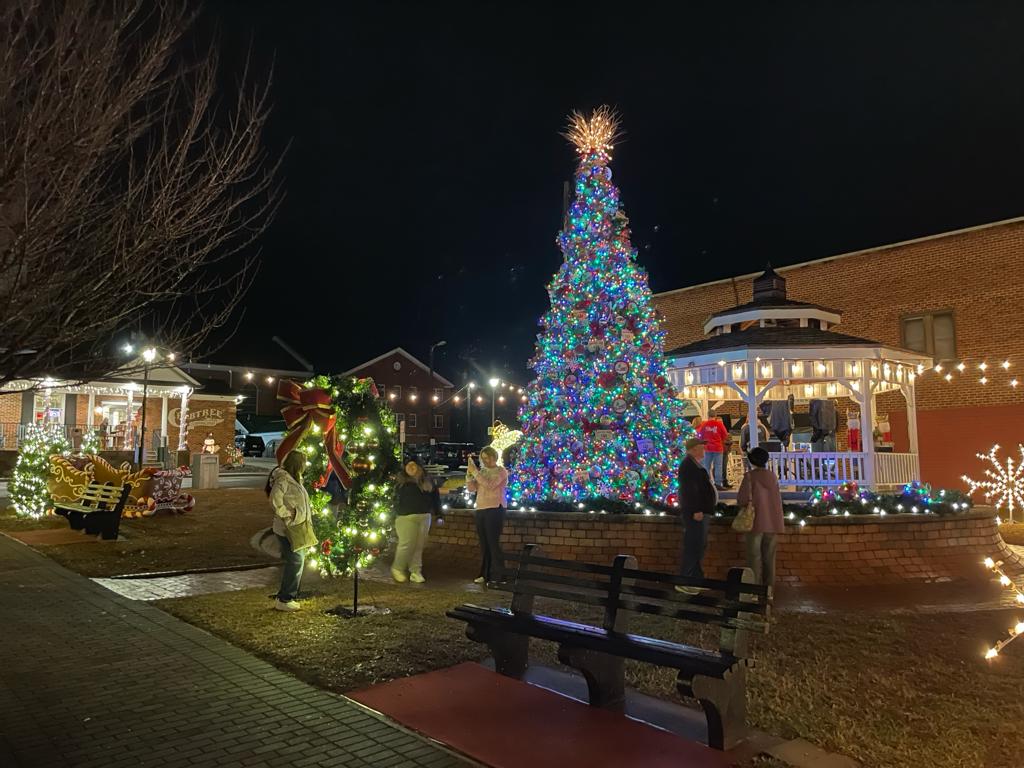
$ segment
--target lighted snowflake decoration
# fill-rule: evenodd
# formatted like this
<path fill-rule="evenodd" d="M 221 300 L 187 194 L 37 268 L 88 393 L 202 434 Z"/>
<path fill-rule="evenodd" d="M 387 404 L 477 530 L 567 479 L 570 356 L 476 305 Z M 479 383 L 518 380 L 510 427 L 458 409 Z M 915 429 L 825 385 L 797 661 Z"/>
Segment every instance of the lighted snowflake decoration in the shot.
<path fill-rule="evenodd" d="M 969 494 L 973 495 L 976 490 L 982 490 L 986 501 L 994 504 L 997 509 L 1007 509 L 1010 521 L 1014 522 L 1014 510 L 1024 510 L 1024 446 L 1018 445 L 1021 458 L 1016 464 L 1012 457 L 1008 457 L 1004 465 L 1000 463 L 997 456 L 1000 446 L 995 444 L 987 454 L 976 454 L 979 459 L 990 462 L 994 469 L 987 469 L 983 472 L 987 479 L 978 481 L 972 479 L 965 475 L 961 479 L 969 485 Z"/>

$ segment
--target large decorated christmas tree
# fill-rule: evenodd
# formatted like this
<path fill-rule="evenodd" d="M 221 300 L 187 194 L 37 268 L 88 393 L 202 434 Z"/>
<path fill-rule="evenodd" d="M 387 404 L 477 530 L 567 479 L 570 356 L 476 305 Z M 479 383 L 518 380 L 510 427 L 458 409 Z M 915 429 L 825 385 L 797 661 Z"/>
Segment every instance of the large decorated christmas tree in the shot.
<path fill-rule="evenodd" d="M 288 430 L 278 449 L 277 456 L 280 462 L 291 450 L 300 450 L 308 459 L 303 481 L 311 499 L 312 521 L 320 544 L 307 560 L 326 575 L 344 575 L 367 566 L 385 550 L 392 525 L 393 478 L 399 467 L 396 419 L 371 380 L 340 376 L 317 376 L 302 384 L 285 380 L 279 383 L 278 398 L 286 404 L 282 411 Z"/>
<path fill-rule="evenodd" d="M 512 496 L 518 504 L 606 499 L 615 501 L 667 503 L 675 490 L 674 475 L 690 428 L 683 420 L 683 405 L 668 380 L 663 356 L 664 334 L 652 306 L 647 274 L 637 263 L 628 225 L 609 166 L 610 151 L 618 133 L 618 117 L 604 106 L 587 117 L 574 112 L 566 135 L 579 153 L 574 198 L 564 230 L 557 237 L 565 261 L 549 286 L 550 309 L 541 319 L 535 354 L 529 364 L 536 374 L 520 412 L 523 437 L 511 485 Z"/>

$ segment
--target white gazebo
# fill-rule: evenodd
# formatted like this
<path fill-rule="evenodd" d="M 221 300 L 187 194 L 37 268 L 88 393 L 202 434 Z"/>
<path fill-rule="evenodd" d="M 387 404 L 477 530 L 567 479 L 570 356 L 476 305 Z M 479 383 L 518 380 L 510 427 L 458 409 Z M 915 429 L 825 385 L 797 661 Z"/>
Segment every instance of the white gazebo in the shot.
<path fill-rule="evenodd" d="M 858 451 L 773 451 L 770 456 L 781 485 L 799 489 L 821 486 L 838 486 L 850 480 L 872 490 L 893 489 L 920 478 L 916 413 L 915 380 L 932 362 L 929 356 L 830 330 L 842 320 L 840 311 L 787 299 L 785 281 L 770 268 L 754 281 L 753 301 L 713 315 L 704 326 L 706 338 L 668 352 L 669 376 L 682 398 L 694 403 L 702 416 L 729 401 L 745 402 L 748 423 L 756 423 L 761 401 L 848 398 L 858 407 L 863 444 Z M 906 403 L 910 453 L 877 452 L 872 435 L 877 413 L 876 396 L 890 392 L 900 392 Z M 759 442 L 756 428 L 750 435 L 751 448 Z"/>

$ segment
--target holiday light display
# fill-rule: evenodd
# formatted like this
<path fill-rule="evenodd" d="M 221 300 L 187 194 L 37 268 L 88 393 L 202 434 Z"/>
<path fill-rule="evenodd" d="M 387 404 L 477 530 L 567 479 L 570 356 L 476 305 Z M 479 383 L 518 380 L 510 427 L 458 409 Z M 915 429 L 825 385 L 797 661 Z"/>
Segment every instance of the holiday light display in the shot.
<path fill-rule="evenodd" d="M 492 439 L 489 447 L 493 448 L 497 452 L 498 456 L 497 462 L 499 466 L 504 466 L 503 460 L 505 451 L 517 443 L 522 437 L 522 432 L 518 430 L 511 430 L 498 419 L 488 431 Z"/>
<path fill-rule="evenodd" d="M 627 219 L 620 206 L 618 189 L 612 184 L 609 153 L 619 130 L 618 118 L 604 106 L 587 118 L 575 112 L 565 135 L 575 146 L 580 158 L 575 180 L 575 198 L 558 241 L 565 260 L 549 286 L 550 308 L 541 319 L 535 355 L 529 362 L 537 377 L 528 386 L 520 416 L 523 437 L 510 488 L 512 500 L 524 507 L 531 503 L 593 499 L 664 502 L 674 490 L 674 476 L 682 455 L 682 443 L 692 430 L 683 420 L 683 405 L 668 380 L 663 352 L 665 335 L 653 310 L 646 272 L 637 264 Z"/>
<path fill-rule="evenodd" d="M 52 424 L 32 424 L 27 426 L 25 433 L 20 442 L 19 452 L 9 489 L 11 501 L 17 515 L 27 517 L 38 518 L 45 514 L 50 506 L 50 499 L 47 482 L 50 472 L 49 456 L 54 455 L 70 455 L 71 448 L 63 426 Z"/>
<path fill-rule="evenodd" d="M 982 490 L 986 501 L 993 502 L 996 509 L 1007 509 L 1010 522 L 1014 521 L 1015 510 L 1024 510 L 1024 446 L 1018 445 L 1021 457 L 1016 466 L 1012 457 L 1007 458 L 1005 466 L 1000 463 L 997 456 L 1000 446 L 995 444 L 987 454 L 976 454 L 979 459 L 990 462 L 995 471 L 987 469 L 983 472 L 987 479 L 978 481 L 972 479 L 964 474 L 961 479 L 970 486 L 968 493 L 972 495 L 978 490 Z"/>
<path fill-rule="evenodd" d="M 984 560 L 985 567 L 992 571 L 997 575 L 1000 585 L 1014 592 L 1015 602 L 1019 605 L 1024 606 L 1024 591 L 1015 586 L 1012 580 L 1002 569 L 1003 563 L 990 557 Z M 996 658 L 1007 645 L 1024 633 L 1024 621 L 1018 620 L 1009 628 L 1008 635 L 986 651 L 985 658 L 990 660 Z"/>
<path fill-rule="evenodd" d="M 82 439 L 77 453 L 84 456 L 98 453 L 100 449 L 99 436 L 98 431 L 90 428 L 83 433 Z"/>
<path fill-rule="evenodd" d="M 292 450 L 300 450 L 308 460 L 302 480 L 310 496 L 313 525 L 319 541 L 318 550 L 307 558 L 307 563 L 325 575 L 344 575 L 369 565 L 386 547 L 392 523 L 393 477 L 399 467 L 399 447 L 396 441 L 397 427 L 394 415 L 380 396 L 371 379 L 317 376 L 300 387 L 291 381 L 279 381 L 278 398 L 289 404 L 282 409 L 288 428 L 278 459 Z M 341 499 L 340 487 L 347 491 L 347 499 Z M 330 481 L 332 473 L 337 478 L 338 484 Z"/>

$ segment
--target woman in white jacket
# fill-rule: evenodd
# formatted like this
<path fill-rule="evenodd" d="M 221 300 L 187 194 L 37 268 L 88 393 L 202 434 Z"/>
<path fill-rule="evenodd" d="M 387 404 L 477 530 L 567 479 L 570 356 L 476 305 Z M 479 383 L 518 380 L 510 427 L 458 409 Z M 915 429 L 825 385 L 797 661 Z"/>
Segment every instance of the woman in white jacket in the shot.
<path fill-rule="evenodd" d="M 294 550 L 287 535 L 287 524 L 298 524 L 309 520 L 311 513 L 309 497 L 301 482 L 301 478 L 305 467 L 305 457 L 298 451 L 292 451 L 285 458 L 282 463 L 271 472 L 268 482 L 270 489 L 270 501 L 274 511 L 273 530 L 279 540 L 284 564 L 281 583 L 275 606 L 276 611 L 295 611 L 301 608 L 296 601 L 304 564 L 304 552 Z"/>

